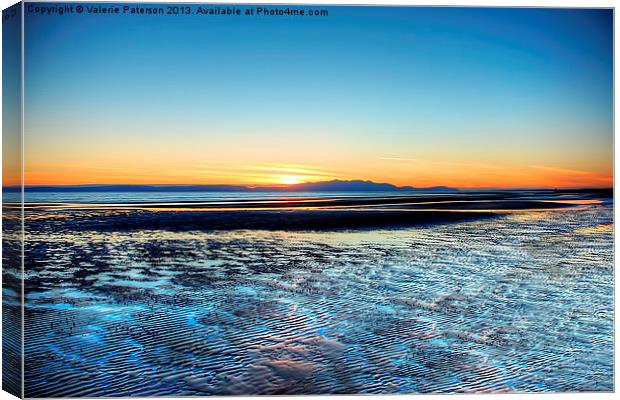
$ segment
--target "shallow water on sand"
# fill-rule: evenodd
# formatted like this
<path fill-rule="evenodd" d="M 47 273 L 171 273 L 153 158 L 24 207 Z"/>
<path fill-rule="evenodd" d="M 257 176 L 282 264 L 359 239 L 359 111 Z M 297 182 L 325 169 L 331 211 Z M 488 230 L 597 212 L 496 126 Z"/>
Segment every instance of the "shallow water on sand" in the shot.
<path fill-rule="evenodd" d="M 66 232 L 52 236 L 47 231 L 29 232 L 26 247 L 26 397 L 161 395 L 362 393 L 418 393 L 532 391 L 596 391 L 613 389 L 613 213 L 610 205 L 591 205 L 568 209 L 522 212 L 488 220 L 395 230 L 327 233 L 247 231 L 211 232 Z"/>

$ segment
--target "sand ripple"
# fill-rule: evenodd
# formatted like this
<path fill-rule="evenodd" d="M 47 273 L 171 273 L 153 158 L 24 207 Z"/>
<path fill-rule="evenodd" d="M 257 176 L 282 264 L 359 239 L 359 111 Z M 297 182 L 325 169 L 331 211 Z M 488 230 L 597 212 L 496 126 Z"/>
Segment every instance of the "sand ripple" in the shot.
<path fill-rule="evenodd" d="M 271 231 L 173 232 L 150 230 L 123 233 L 69 232 L 53 236 L 41 229 L 28 235 L 26 270 L 26 397 L 356 393 L 448 393 L 538 391 L 608 391 L 613 389 L 613 233 L 604 227 L 612 223 L 613 214 L 610 206 L 594 205 L 585 208 L 530 212 L 495 219 L 392 231 L 317 233 Z"/>

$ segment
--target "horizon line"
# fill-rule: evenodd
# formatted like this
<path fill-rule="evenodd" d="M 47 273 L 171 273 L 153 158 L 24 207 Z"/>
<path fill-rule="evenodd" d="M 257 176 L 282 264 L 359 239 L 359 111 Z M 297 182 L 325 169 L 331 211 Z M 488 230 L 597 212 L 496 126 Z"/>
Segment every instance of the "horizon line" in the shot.
<path fill-rule="evenodd" d="M 238 184 L 216 183 L 94 183 L 72 184 L 33 184 L 11 185 L 2 185 L 2 189 L 29 188 L 45 187 L 54 188 L 70 188 L 112 186 L 122 187 L 123 186 L 130 187 L 134 186 L 153 187 L 175 187 L 173 186 L 186 187 L 216 186 L 225 187 L 242 187 L 247 189 L 276 188 L 284 189 L 298 187 L 310 184 L 315 184 L 335 182 L 359 182 L 370 183 L 380 185 L 390 185 L 397 189 L 422 189 L 445 188 L 457 190 L 537 190 L 599 189 L 614 189 L 614 185 L 608 186 L 566 186 L 524 187 L 463 187 L 443 185 L 439 184 L 430 186 L 421 186 L 405 185 L 401 186 L 387 182 L 377 182 L 369 180 L 337 180 L 323 181 L 302 182 L 295 184 Z"/>

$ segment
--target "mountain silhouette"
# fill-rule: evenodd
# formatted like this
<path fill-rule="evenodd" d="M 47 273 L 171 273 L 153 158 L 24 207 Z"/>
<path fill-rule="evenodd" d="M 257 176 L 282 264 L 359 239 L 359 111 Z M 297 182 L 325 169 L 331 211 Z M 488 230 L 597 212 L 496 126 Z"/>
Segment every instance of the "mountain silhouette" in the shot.
<path fill-rule="evenodd" d="M 284 188 L 285 191 L 295 191 L 302 192 L 306 191 L 327 192 L 333 191 L 338 192 L 354 191 L 369 192 L 377 191 L 382 192 L 389 192 L 393 191 L 404 192 L 455 192 L 459 190 L 442 186 L 424 188 L 416 188 L 409 186 L 397 186 L 387 183 L 378 183 L 370 181 L 356 180 L 331 180 L 333 181 L 301 183 L 294 185 L 290 185 Z"/>

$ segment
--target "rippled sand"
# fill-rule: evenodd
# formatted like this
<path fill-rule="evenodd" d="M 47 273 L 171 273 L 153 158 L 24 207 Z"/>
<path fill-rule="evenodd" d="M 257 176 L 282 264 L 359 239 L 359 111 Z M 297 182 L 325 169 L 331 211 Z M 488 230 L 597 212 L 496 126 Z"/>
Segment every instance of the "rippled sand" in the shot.
<path fill-rule="evenodd" d="M 612 205 L 593 204 L 572 208 L 521 212 L 482 220 L 390 230 L 335 232 L 294 232 L 250 230 L 176 232 L 144 229 L 116 232 L 66 229 L 54 235 L 54 223 L 41 224 L 27 236 L 26 285 L 26 397 L 264 394 L 508 392 L 519 391 L 609 391 L 613 389 L 613 256 Z"/>

